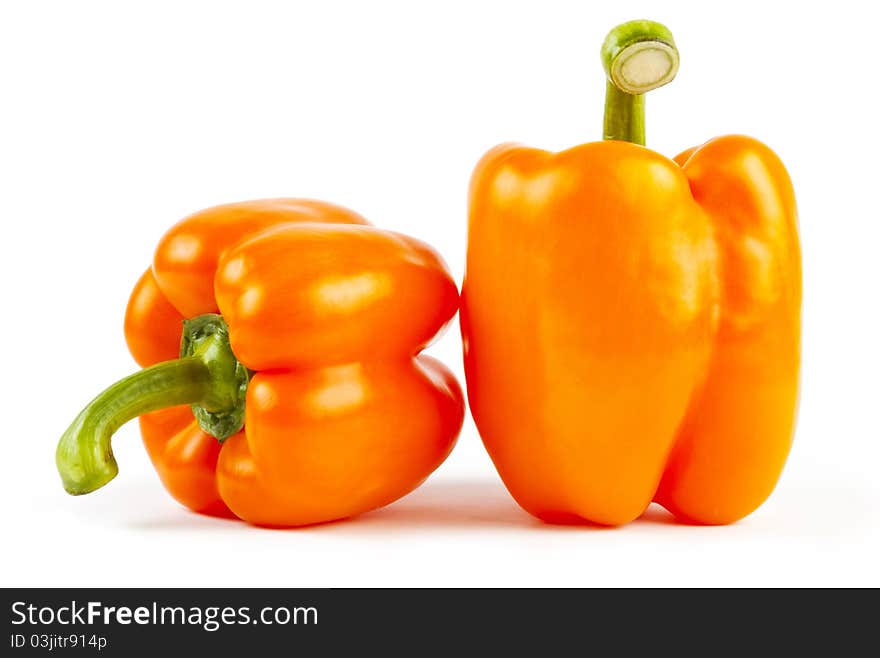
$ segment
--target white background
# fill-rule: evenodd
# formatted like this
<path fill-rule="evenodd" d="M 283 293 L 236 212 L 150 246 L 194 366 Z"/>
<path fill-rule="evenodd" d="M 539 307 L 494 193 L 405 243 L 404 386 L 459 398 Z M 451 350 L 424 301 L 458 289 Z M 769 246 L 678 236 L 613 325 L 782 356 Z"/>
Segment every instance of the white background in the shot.
<path fill-rule="evenodd" d="M 250 2 L 236 3 L 4 2 L 0 11 L 0 318 L 2 430 L 0 585 L 211 586 L 307 586 L 880 585 L 880 434 L 877 407 L 880 402 L 880 236 L 876 46 L 863 30 L 873 3 L 835 2 L 820 10 L 807 3 L 539 2 Z M 675 525 L 659 508 L 622 529 L 560 528 L 541 524 L 521 511 L 503 489 L 469 417 L 453 454 L 422 488 L 394 505 L 351 521 L 298 530 L 271 531 L 190 514 L 163 493 L 132 422 L 113 441 L 121 473 L 109 486 L 87 497 L 66 496 L 54 468 L 55 441 L 82 406 L 103 387 L 133 370 L 120 327 L 127 296 L 166 227 L 192 211 L 223 202 L 274 196 L 310 196 L 348 205 L 377 224 L 425 239 L 443 253 L 460 284 L 466 246 L 466 190 L 471 169 L 483 152 L 502 140 L 558 149 L 601 137 L 604 81 L 597 50 L 609 27 L 640 16 L 662 21 L 672 29 L 683 58 L 678 78 L 648 98 L 648 146 L 669 155 L 715 135 L 739 131 L 766 141 L 788 165 L 798 196 L 804 260 L 803 381 L 799 422 L 792 454 L 775 494 L 757 513 L 731 527 L 697 528 Z M 457 324 L 430 350 L 462 374 Z"/>

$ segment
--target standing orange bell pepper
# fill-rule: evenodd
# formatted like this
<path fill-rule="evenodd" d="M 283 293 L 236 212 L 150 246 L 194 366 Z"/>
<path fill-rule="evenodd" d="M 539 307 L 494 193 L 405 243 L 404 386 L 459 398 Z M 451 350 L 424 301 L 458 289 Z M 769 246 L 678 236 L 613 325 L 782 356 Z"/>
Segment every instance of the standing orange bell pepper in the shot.
<path fill-rule="evenodd" d="M 671 160 L 644 147 L 644 93 L 671 80 L 678 67 L 678 54 L 668 29 L 651 21 L 636 21 L 614 28 L 601 49 L 608 76 L 604 140 L 556 153 L 506 144 L 486 154 L 472 177 L 466 278 L 462 290 L 462 327 L 469 404 L 484 442 L 509 491 L 527 511 L 550 522 L 588 521 L 615 526 L 639 517 L 653 499 L 686 522 L 714 524 L 730 523 L 754 511 L 774 489 L 791 445 L 799 379 L 801 272 L 794 193 L 785 168 L 770 149 L 753 139 L 734 135 L 714 139 Z"/>
<path fill-rule="evenodd" d="M 125 328 L 129 348 L 143 370 L 111 386 L 86 407 L 59 441 L 56 460 L 65 488 L 72 494 L 88 493 L 106 484 L 118 471 L 110 446 L 111 435 L 123 423 L 138 415 L 146 448 L 166 488 L 181 503 L 200 513 L 235 516 L 260 525 L 291 526 L 330 521 L 385 506 L 418 486 L 449 454 L 463 422 L 463 395 L 453 375 L 439 361 L 417 353 L 438 334 L 458 310 L 458 291 L 441 258 L 428 246 L 412 238 L 374 228 L 356 213 L 326 203 L 289 198 L 226 205 L 206 210 L 182 220 L 161 239 L 152 266 L 137 283 L 126 311 Z"/>

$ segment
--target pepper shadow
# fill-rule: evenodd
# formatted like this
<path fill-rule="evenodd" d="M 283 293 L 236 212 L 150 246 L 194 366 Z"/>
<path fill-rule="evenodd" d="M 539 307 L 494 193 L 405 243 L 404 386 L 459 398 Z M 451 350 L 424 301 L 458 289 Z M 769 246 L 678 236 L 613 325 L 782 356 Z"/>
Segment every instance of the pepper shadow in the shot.
<path fill-rule="evenodd" d="M 615 532 L 626 526 L 610 527 L 579 520 L 571 523 L 547 523 L 525 512 L 514 500 L 499 480 L 481 479 L 443 479 L 427 483 L 404 498 L 382 509 L 340 522 L 336 522 L 289 530 L 296 532 L 310 529 L 323 532 L 347 531 L 362 532 L 381 532 L 415 530 L 421 531 L 528 529 L 541 532 L 587 532 L 592 531 Z M 633 523 L 642 524 L 676 525 L 675 517 L 658 505 L 653 504 Z"/>
<path fill-rule="evenodd" d="M 547 525 L 522 510 L 512 498 L 500 481 L 488 479 L 439 479 L 428 482 L 398 501 L 381 509 L 340 522 L 313 526 L 315 530 L 328 531 L 343 530 L 343 526 L 354 531 L 372 532 L 401 531 L 411 529 L 421 531 L 459 529 L 543 527 Z"/>
<path fill-rule="evenodd" d="M 383 508 L 357 516 L 330 522 L 292 528 L 270 528 L 254 526 L 235 520 L 203 516 L 178 507 L 172 514 L 168 510 L 135 519 L 127 518 L 127 525 L 141 529 L 191 531 L 197 526 L 204 530 L 226 531 L 235 526 L 242 530 L 297 533 L 381 534 L 390 532 L 425 531 L 529 529 L 533 531 L 554 532 L 616 531 L 621 529 L 580 521 L 567 524 L 550 524 L 534 517 L 521 509 L 498 479 L 445 479 L 431 480 L 403 498 Z M 658 505 L 651 505 L 635 524 L 676 525 L 675 517 Z M 119 515 L 104 513 L 105 520 L 120 521 Z"/>

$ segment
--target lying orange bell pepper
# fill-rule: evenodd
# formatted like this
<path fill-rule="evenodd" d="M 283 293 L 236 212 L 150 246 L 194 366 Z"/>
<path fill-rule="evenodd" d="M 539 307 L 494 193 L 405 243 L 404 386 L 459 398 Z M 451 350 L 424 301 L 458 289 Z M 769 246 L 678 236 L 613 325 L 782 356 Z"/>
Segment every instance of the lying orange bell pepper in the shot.
<path fill-rule="evenodd" d="M 130 351 L 144 370 L 110 387 L 81 412 L 59 442 L 56 461 L 66 490 L 76 495 L 104 486 L 118 472 L 109 441 L 115 429 L 138 415 L 146 448 L 166 488 L 179 502 L 200 513 L 237 516 L 255 524 L 278 526 L 312 524 L 354 515 L 388 504 L 417 487 L 449 454 L 463 422 L 463 395 L 453 375 L 439 361 L 417 353 L 438 334 L 458 310 L 458 291 L 443 261 L 430 247 L 412 238 L 374 228 L 354 212 L 326 203 L 289 198 L 226 205 L 206 210 L 182 220 L 161 239 L 152 266 L 137 283 L 126 311 L 125 328 Z"/>
<path fill-rule="evenodd" d="M 791 445 L 798 390 L 800 341 L 801 269 L 794 194 L 785 167 L 769 148 L 749 137 L 731 136 L 716 138 L 671 160 L 644 147 L 644 93 L 671 80 L 678 67 L 678 54 L 668 29 L 655 23 L 639 20 L 613 29 L 601 50 L 608 77 L 604 140 L 556 153 L 506 144 L 486 154 L 472 177 L 466 276 L 462 292 L 462 329 L 469 402 L 481 436 L 505 484 L 524 509 L 547 521 L 622 524 L 638 517 L 655 500 L 683 521 L 706 524 L 730 523 L 752 512 L 769 496 L 779 477 Z"/>

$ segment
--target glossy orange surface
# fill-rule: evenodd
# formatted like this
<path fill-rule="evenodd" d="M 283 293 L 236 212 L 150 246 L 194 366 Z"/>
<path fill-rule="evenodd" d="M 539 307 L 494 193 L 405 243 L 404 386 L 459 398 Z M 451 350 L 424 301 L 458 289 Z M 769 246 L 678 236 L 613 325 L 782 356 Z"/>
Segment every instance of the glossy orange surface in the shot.
<path fill-rule="evenodd" d="M 302 368 L 390 357 L 408 357 L 420 351 L 458 310 L 458 291 L 436 251 L 411 238 L 361 225 L 336 226 L 287 224 L 264 232 L 230 250 L 220 262 L 215 279 L 215 292 L 220 311 L 230 326 L 230 342 L 236 355 L 249 369 Z"/>
<path fill-rule="evenodd" d="M 717 138 L 672 160 L 626 141 L 591 142 L 557 154 L 513 145 L 496 148 L 481 160 L 472 178 L 467 268 L 462 299 L 462 329 L 469 400 L 481 436 L 508 489 L 527 511 L 550 522 L 592 522 L 614 526 L 637 518 L 654 499 L 685 521 L 711 524 L 730 523 L 754 511 L 773 490 L 791 445 L 799 378 L 801 275 L 794 195 L 785 167 L 767 147 L 745 136 Z"/>
<path fill-rule="evenodd" d="M 178 501 L 197 512 L 238 517 L 260 525 L 285 526 L 318 523 L 354 515 L 387 504 L 414 489 L 447 457 L 461 428 L 464 410 L 463 395 L 452 374 L 440 362 L 417 353 L 443 329 L 458 309 L 458 291 L 442 260 L 431 248 L 415 239 L 370 227 L 361 216 L 334 205 L 293 199 L 279 199 L 221 206 L 192 215 L 173 227 L 160 242 L 153 265 L 135 286 L 126 314 L 126 336 L 131 352 L 143 367 L 178 356 L 182 318 L 220 310 L 228 324 L 233 352 L 254 373 L 248 389 L 244 429 L 221 444 L 200 429 L 188 407 L 178 407 L 140 416 L 145 445 L 165 486 Z"/>
<path fill-rule="evenodd" d="M 462 424 L 464 396 L 452 374 L 441 363 L 424 355 L 413 358 L 367 361 L 314 369 L 257 373 L 249 386 L 245 432 L 226 440 L 220 455 L 218 481 L 221 496 L 238 516 L 263 525 L 301 525 L 350 516 L 388 504 L 413 490 L 447 457 Z"/>
<path fill-rule="evenodd" d="M 158 285 L 170 303 L 186 318 L 206 313 L 217 313 L 218 309 L 214 296 L 214 278 L 219 260 L 227 250 L 253 234 L 280 223 L 293 222 L 315 222 L 323 224 L 368 224 L 363 217 L 347 209 L 321 201 L 298 199 L 280 198 L 220 205 L 197 212 L 173 226 L 161 239 L 154 256 L 153 271 Z"/>

